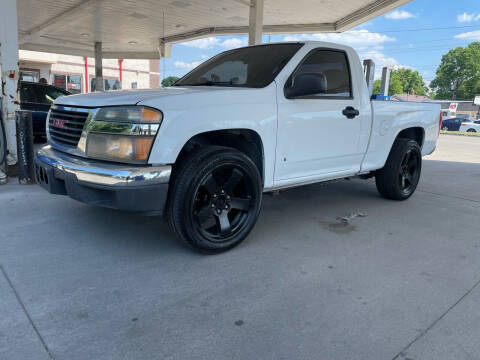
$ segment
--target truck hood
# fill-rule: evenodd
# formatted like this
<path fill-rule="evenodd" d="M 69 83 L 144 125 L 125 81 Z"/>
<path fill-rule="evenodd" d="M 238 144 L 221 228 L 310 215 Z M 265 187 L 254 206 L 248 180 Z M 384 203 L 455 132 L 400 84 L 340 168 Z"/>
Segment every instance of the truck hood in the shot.
<path fill-rule="evenodd" d="M 143 101 L 162 98 L 166 96 L 173 96 L 184 95 L 190 93 L 194 93 L 208 91 L 205 87 L 193 88 L 169 87 L 171 88 L 140 90 L 124 90 L 120 91 L 98 92 L 94 93 L 73 95 L 59 98 L 55 101 L 56 105 L 93 107 L 124 105 L 135 105 Z"/>

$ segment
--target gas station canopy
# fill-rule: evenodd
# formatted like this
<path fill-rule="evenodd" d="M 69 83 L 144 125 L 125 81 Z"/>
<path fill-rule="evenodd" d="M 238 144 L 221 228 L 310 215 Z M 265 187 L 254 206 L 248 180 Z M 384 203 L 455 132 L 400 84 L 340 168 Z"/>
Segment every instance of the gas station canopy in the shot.
<path fill-rule="evenodd" d="M 102 42 L 103 58 L 132 58 L 153 59 L 166 56 L 159 51 L 164 45 L 213 35 L 246 34 L 252 29 L 252 20 L 260 23 L 260 32 L 273 33 L 342 32 L 389 11 L 411 0 L 254 0 L 33 0 L 17 0 L 19 49 L 87 56 L 94 56 L 94 42 Z M 259 5 L 262 9 L 259 17 L 252 12 L 252 8 Z"/>

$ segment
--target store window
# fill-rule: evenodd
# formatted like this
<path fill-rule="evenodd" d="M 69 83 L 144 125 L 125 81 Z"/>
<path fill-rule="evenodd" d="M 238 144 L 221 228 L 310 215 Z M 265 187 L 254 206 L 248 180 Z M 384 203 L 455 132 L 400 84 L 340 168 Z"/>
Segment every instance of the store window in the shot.
<path fill-rule="evenodd" d="M 122 89 L 120 81 L 116 79 L 104 79 L 104 87 L 105 91 L 116 90 L 120 90 Z M 90 80 L 91 88 L 92 92 L 96 90 L 96 82 L 94 77 L 93 76 Z"/>
<path fill-rule="evenodd" d="M 20 69 L 20 80 L 23 81 L 34 82 L 38 82 L 40 78 L 40 72 L 39 70 L 25 69 Z"/>
<path fill-rule="evenodd" d="M 82 92 L 82 76 L 80 75 L 66 75 L 54 74 L 54 78 L 53 85 L 54 85 L 62 89 L 67 90 L 71 93 L 73 94 L 77 94 Z"/>

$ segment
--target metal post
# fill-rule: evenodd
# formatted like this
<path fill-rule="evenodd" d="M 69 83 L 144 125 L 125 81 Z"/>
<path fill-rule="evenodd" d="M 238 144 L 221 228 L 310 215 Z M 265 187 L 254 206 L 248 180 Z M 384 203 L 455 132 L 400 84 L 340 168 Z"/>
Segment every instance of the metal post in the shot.
<path fill-rule="evenodd" d="M 85 73 L 85 93 L 88 93 L 89 91 L 89 80 L 88 63 L 88 58 L 86 57 L 84 57 Z"/>
<path fill-rule="evenodd" d="M 381 91 L 380 95 L 384 96 L 388 96 L 389 94 L 390 80 L 391 68 L 387 67 L 384 67 L 382 71 L 381 90 Z"/>
<path fill-rule="evenodd" d="M 264 0 L 251 0 L 250 10 L 249 17 L 249 46 L 260 44 L 262 43 L 263 22 L 264 6 Z"/>
<path fill-rule="evenodd" d="M 165 60 L 163 63 L 163 79 L 162 78 L 161 74 L 162 72 L 162 59 L 170 58 L 171 54 L 171 44 L 167 43 L 162 39 L 164 38 L 159 38 L 159 44 L 158 48 L 159 56 L 159 69 L 160 85 L 162 80 L 165 78 Z"/>
<path fill-rule="evenodd" d="M 124 59 L 118 59 L 119 67 L 119 80 L 121 88 L 122 90 L 123 88 L 123 63 Z"/>
<path fill-rule="evenodd" d="M 17 0 L 2 0 L 0 15 L 0 55 L 1 87 L 0 92 L 2 99 L 2 117 L 6 135 L 7 143 L 7 162 L 9 166 L 15 165 L 17 161 L 16 131 L 15 122 L 15 111 L 19 109 L 18 81 L 19 77 L 18 64 L 19 60 L 18 55 L 18 33 L 17 10 Z"/>
<path fill-rule="evenodd" d="M 102 48 L 102 42 L 95 42 L 95 77 L 96 91 L 105 91 L 103 77 L 103 67 L 102 63 L 103 59 Z"/>
<path fill-rule="evenodd" d="M 33 136 L 32 113 L 31 111 L 17 111 L 16 114 L 17 147 L 18 161 L 18 175 L 20 184 L 31 184 L 35 183 L 34 147 Z"/>

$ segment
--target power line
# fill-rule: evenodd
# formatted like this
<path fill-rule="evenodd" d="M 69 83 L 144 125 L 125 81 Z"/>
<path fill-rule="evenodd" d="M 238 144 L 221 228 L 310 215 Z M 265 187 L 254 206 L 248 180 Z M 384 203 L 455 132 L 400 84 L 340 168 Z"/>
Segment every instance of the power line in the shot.
<path fill-rule="evenodd" d="M 379 31 L 377 32 L 390 33 L 411 32 L 424 31 L 441 30 L 454 29 L 475 28 L 480 28 L 480 26 L 478 25 L 468 25 L 464 26 L 457 26 L 439 27 L 423 28 L 411 29 L 393 30 L 389 30 Z"/>
<path fill-rule="evenodd" d="M 446 48 L 444 45 L 443 47 L 421 48 L 413 48 L 402 50 L 398 50 L 388 51 L 387 49 L 388 54 L 405 54 L 421 52 L 443 51 L 446 51 L 451 49 L 450 47 Z M 365 54 L 378 54 L 378 51 L 369 51 L 361 52 L 361 51 L 358 53 Z"/>
<path fill-rule="evenodd" d="M 400 47 L 409 46 L 417 44 L 425 44 L 437 42 L 443 41 L 441 42 L 457 42 L 460 40 L 453 38 L 444 38 L 442 39 L 435 39 L 423 41 L 415 42 L 396 43 L 392 43 L 392 44 L 389 43 L 385 44 L 389 47 Z"/>

